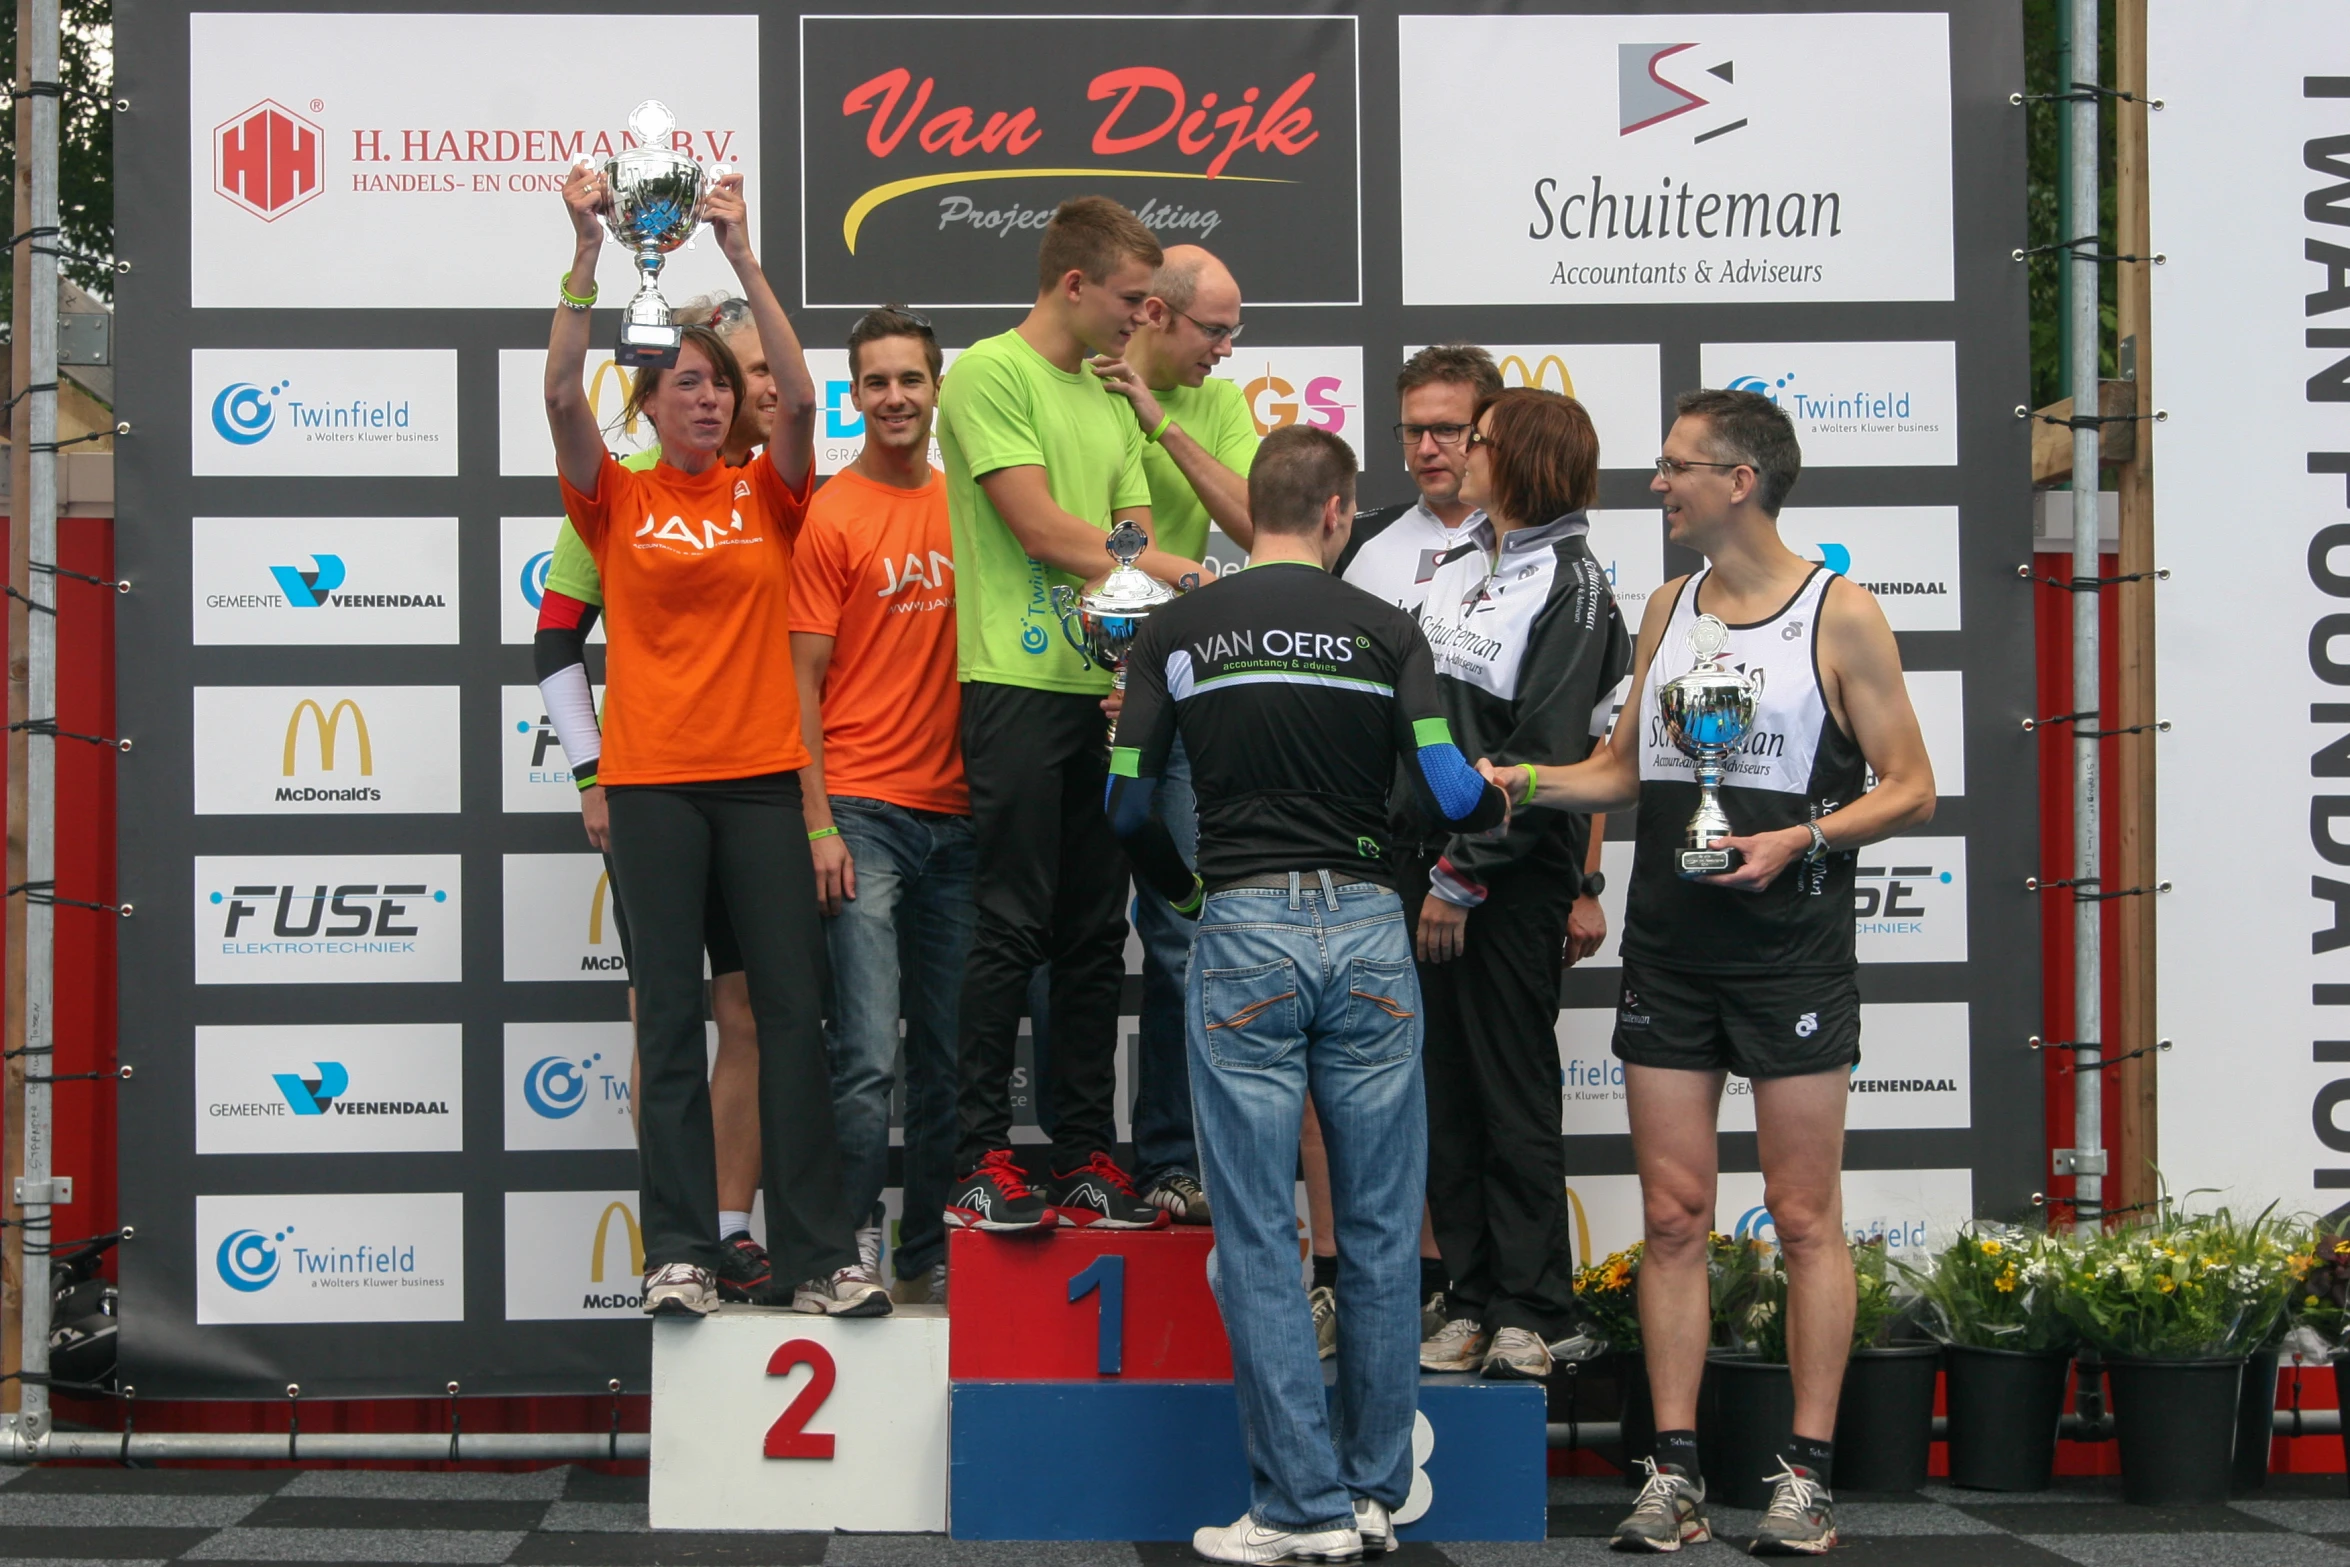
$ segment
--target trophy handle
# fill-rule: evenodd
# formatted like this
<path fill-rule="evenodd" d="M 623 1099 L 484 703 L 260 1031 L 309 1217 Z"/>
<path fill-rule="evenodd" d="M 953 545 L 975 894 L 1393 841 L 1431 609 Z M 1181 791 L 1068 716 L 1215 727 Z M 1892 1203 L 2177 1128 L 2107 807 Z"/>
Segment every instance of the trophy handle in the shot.
<path fill-rule="evenodd" d="M 1764 679 L 1767 671 L 1760 666 L 1744 673 L 1752 689 L 1755 699 L 1759 702 L 1764 690 Z"/>
<path fill-rule="evenodd" d="M 1075 628 L 1078 617 L 1078 591 L 1067 584 L 1054 584 L 1050 590 L 1050 600 L 1066 640 L 1090 668 L 1093 663 L 1092 656 Z"/>

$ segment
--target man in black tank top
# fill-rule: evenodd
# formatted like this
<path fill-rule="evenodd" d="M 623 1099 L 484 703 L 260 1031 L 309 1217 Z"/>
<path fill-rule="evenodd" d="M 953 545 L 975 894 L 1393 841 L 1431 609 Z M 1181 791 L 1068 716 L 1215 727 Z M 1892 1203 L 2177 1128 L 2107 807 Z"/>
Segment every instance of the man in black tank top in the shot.
<path fill-rule="evenodd" d="M 1728 1072 L 1752 1080 L 1767 1204 L 1789 1272 L 1788 1344 L 1796 1398 L 1793 1432 L 1753 1549 L 1814 1555 L 1837 1542 L 1829 1485 L 1837 1401 L 1852 1330 L 1855 1288 L 1843 1224 L 1840 1165 L 1849 1070 L 1859 1058 L 1859 1008 L 1852 900 L 1852 851 L 1930 820 L 1935 784 L 1890 627 L 1870 593 L 1799 558 L 1778 539 L 1776 513 L 1800 470 L 1800 451 L 1788 417 L 1759 394 L 1711 390 L 1683 394 L 1651 488 L 1661 497 L 1672 541 L 1704 553 L 1708 568 L 1652 594 L 1639 638 L 1629 698 L 1609 743 L 1580 764 L 1539 769 L 1531 802 L 1582 812 L 1640 806 L 1614 1050 L 1622 1058 L 1645 1215 L 1640 1318 L 1658 1436 L 1647 1483 L 1615 1541 L 1660 1550 L 1710 1538 L 1693 1425 L 1708 1336 L 1707 1238 L 1716 1204 L 1718 1106 Z M 1699 797 L 1690 768 L 1656 721 L 1656 689 L 1696 661 L 1687 635 L 1703 614 L 1726 643 L 1722 663 L 1765 675 L 1754 726 L 1730 759 L 1720 797 L 1732 827 L 1733 871 L 1684 881 L 1673 858 Z"/>

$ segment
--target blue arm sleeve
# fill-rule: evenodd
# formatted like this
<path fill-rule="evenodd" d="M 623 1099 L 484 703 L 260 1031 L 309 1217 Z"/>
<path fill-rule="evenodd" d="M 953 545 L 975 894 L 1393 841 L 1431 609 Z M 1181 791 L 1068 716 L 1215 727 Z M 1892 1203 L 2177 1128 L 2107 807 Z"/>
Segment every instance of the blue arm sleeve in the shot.
<path fill-rule="evenodd" d="M 1158 780 L 1154 777 L 1124 776 L 1114 773 L 1108 778 L 1105 789 L 1105 809 L 1114 834 L 1123 840 L 1138 834 L 1150 819 Z"/>
<path fill-rule="evenodd" d="M 1420 746 L 1417 751 L 1418 766 L 1429 790 L 1447 822 L 1464 832 L 1481 831 L 1502 819 L 1503 797 L 1467 762 L 1456 746 L 1448 740 Z"/>

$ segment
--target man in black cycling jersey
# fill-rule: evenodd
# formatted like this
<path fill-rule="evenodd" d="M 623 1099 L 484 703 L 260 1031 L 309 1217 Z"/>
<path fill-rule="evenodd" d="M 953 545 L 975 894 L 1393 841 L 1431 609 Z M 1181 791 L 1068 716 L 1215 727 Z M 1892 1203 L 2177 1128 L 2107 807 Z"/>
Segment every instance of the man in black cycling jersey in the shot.
<path fill-rule="evenodd" d="M 1400 903 L 1384 861 L 1389 793 L 1402 757 L 1431 817 L 1474 832 L 1506 823 L 1506 799 L 1476 776 L 1450 740 L 1428 646 L 1409 615 L 1329 574 L 1353 519 L 1354 457 L 1327 431 L 1290 425 L 1262 443 L 1248 483 L 1255 537 L 1250 566 L 1154 612 L 1135 645 L 1111 769 L 1109 814 L 1140 874 L 1200 924 L 1186 981 L 1186 1033 L 1200 1156 L 1217 1223 L 1210 1277 L 1230 1339 L 1252 1481 L 1251 1511 L 1233 1524 L 1199 1529 L 1193 1547 L 1215 1562 L 1344 1561 L 1393 1547 L 1391 1513 L 1410 1491 L 1420 1309 L 1415 1238 L 1427 1158 L 1418 985 Z M 1312 1315 L 1299 1291 L 1293 1195 L 1301 1117 L 1309 1085 L 1320 1114 L 1336 1205 L 1343 1279 L 1335 1416 L 1326 1408 Z M 1155 784 L 1179 735 L 1190 758 L 1200 814 L 1196 877 L 1150 809 Z"/>

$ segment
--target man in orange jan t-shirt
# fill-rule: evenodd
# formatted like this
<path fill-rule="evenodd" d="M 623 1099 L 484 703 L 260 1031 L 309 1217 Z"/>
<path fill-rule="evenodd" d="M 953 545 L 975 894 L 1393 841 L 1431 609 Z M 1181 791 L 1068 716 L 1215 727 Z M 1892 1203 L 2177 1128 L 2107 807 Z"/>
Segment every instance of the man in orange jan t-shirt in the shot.
<path fill-rule="evenodd" d="M 945 483 L 928 458 L 942 356 L 929 322 L 889 307 L 863 316 L 848 337 L 854 404 L 865 420 L 866 440 L 856 463 L 830 478 L 812 501 L 795 559 L 789 623 L 802 729 L 812 761 L 801 777 L 834 976 L 835 1001 L 827 1031 L 844 1186 L 867 1274 L 880 1283 L 880 1203 L 889 1152 L 889 1103 L 902 997 L 907 1073 L 903 1223 L 895 1261 L 897 1299 L 945 1303 L 943 1210 L 955 1140 L 957 1009 L 972 928 L 975 849 L 960 751 L 954 572 Z"/>

